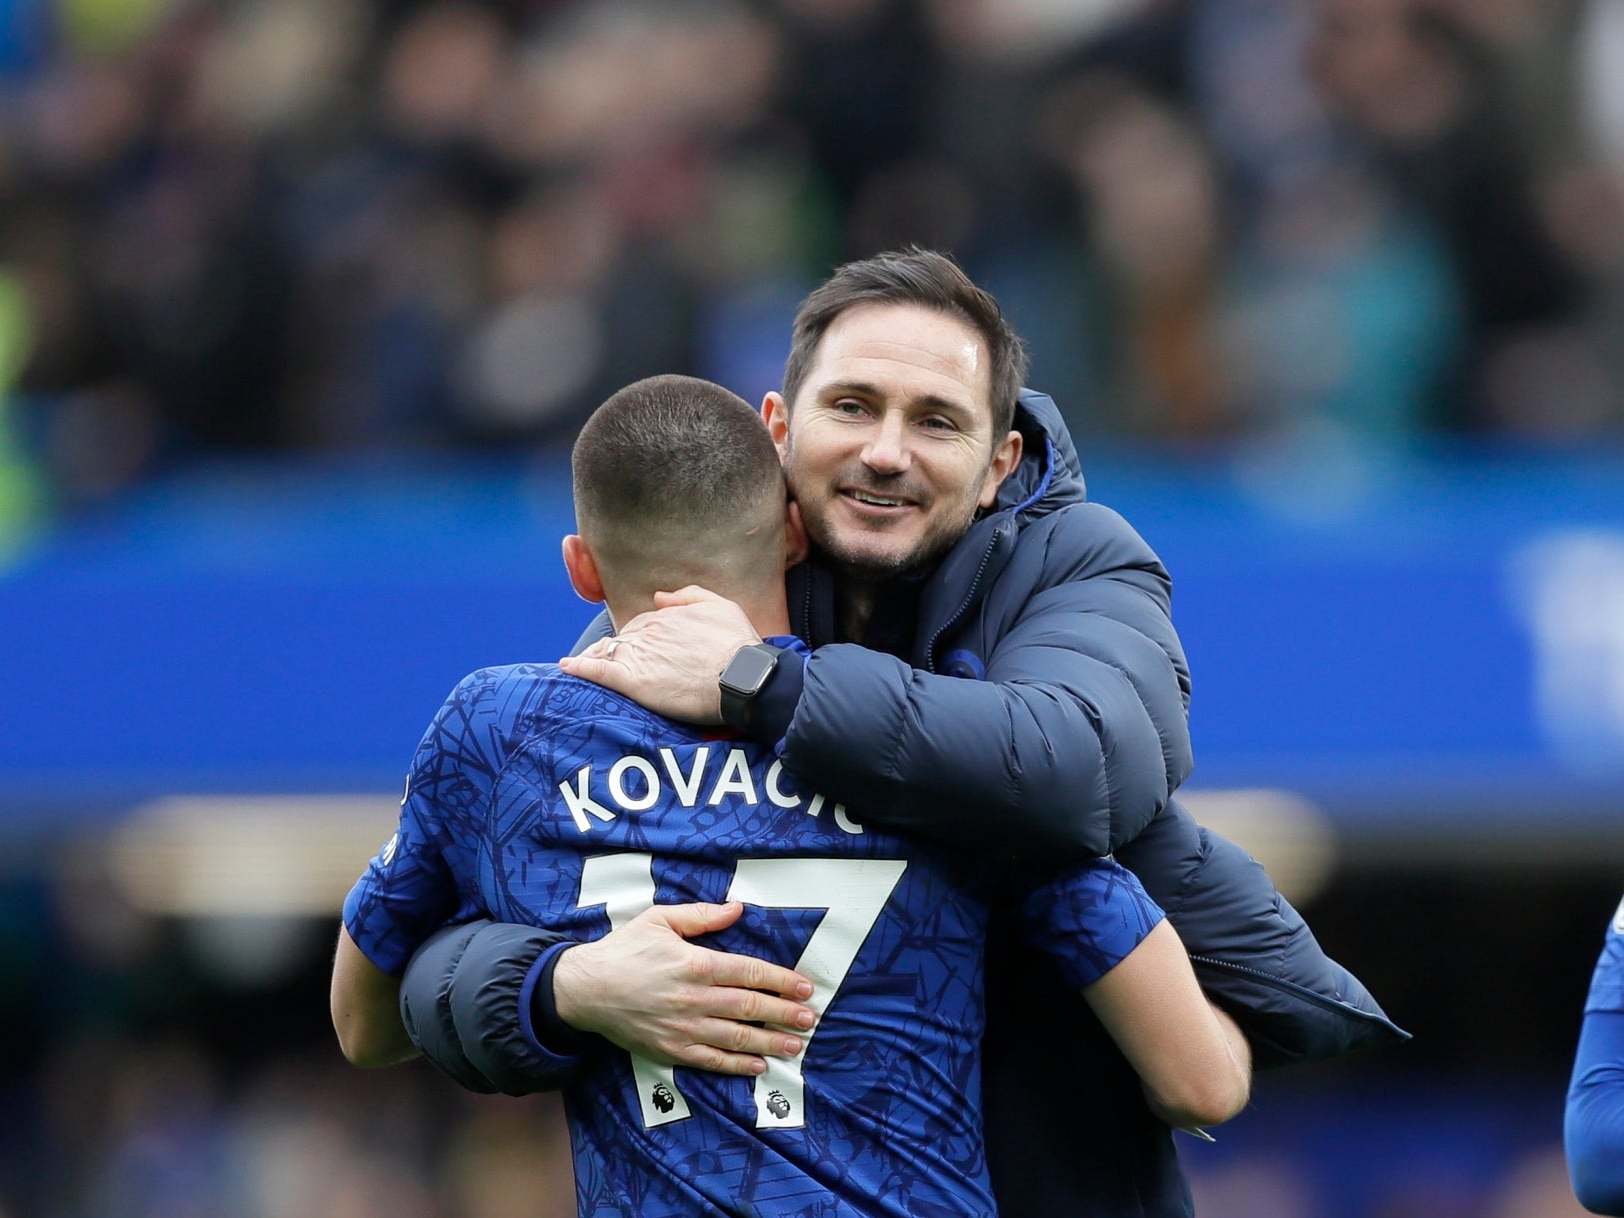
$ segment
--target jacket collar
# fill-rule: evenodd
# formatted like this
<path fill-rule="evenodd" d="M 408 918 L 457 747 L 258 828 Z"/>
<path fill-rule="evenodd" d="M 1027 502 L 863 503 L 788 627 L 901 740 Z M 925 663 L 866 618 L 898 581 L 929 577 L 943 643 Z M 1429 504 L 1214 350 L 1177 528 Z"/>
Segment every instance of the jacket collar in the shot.
<path fill-rule="evenodd" d="M 914 663 L 933 671 L 937 643 L 946 632 L 969 613 L 1012 556 L 1021 526 L 1067 505 L 1086 500 L 1086 487 L 1075 448 L 1057 407 L 1048 395 L 1023 389 L 1017 404 L 1015 426 L 1024 436 L 1022 462 L 1003 484 L 993 508 L 973 523 L 963 538 L 947 553 L 928 583 L 921 602 Z"/>
<path fill-rule="evenodd" d="M 1085 501 L 1086 487 L 1078 456 L 1062 416 L 1050 396 L 1024 388 L 1019 395 L 1014 423 L 1025 439 L 1021 464 L 1004 482 L 990 516 L 1002 511 L 1043 515 L 1067 503 Z"/>

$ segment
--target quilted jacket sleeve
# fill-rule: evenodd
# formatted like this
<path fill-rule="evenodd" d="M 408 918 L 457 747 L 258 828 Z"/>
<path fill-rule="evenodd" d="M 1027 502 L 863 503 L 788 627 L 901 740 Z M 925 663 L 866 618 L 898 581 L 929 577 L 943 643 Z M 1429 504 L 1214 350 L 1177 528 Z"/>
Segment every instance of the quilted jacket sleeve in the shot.
<path fill-rule="evenodd" d="M 1148 894 L 1163 907 L 1185 944 L 1205 992 L 1236 1019 L 1251 1044 L 1258 1069 L 1335 1057 L 1355 1050 L 1408 1040 L 1410 1035 L 1394 1025 L 1360 980 L 1326 954 L 1303 919 L 1278 891 L 1262 867 L 1235 844 L 1201 826 L 1174 800 L 1143 834 L 1117 854 L 1118 861 L 1139 876 Z"/>
<path fill-rule="evenodd" d="M 850 802 L 878 825 L 936 840 L 1043 856 L 1100 856 L 1133 837 L 1154 817 L 1193 766 L 1187 720 L 1188 670 L 1170 619 L 1170 582 L 1156 557 L 1120 516 L 1096 504 L 1077 504 L 1022 532 L 1000 581 L 999 600 L 1014 605 L 1005 620 L 990 608 L 984 681 L 924 672 L 890 656 L 851 645 L 822 646 L 813 653 L 781 747 L 787 765 L 833 798 Z"/>
<path fill-rule="evenodd" d="M 482 1093 L 501 1092 L 515 1096 L 559 1088 L 569 1081 L 600 1041 L 584 1037 L 569 1046 L 548 1046 L 533 1023 L 534 993 L 537 983 L 549 983 L 547 964 L 573 941 L 541 928 L 482 920 L 443 928 L 414 954 L 401 981 L 400 1006 L 402 1021 L 414 1045 L 436 1067 L 466 1089 Z"/>

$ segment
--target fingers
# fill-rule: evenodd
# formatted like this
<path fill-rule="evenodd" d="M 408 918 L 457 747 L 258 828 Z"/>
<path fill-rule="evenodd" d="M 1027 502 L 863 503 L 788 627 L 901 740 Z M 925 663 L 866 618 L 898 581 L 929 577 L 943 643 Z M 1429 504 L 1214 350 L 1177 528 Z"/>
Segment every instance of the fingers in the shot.
<path fill-rule="evenodd" d="M 608 659 L 613 656 L 617 640 L 615 636 L 607 636 L 594 642 L 578 654 L 578 658 Z"/>
<path fill-rule="evenodd" d="M 710 1014 L 731 1021 L 777 1025 L 782 1029 L 810 1032 L 816 1022 L 816 1015 L 809 1007 L 758 991 L 721 987 L 711 987 L 703 992 L 702 1004 Z M 767 1052 L 767 1049 L 752 1049 L 751 1052 Z"/>
<path fill-rule="evenodd" d="M 695 1022 L 689 1030 L 690 1043 L 671 1046 L 662 1056 L 677 1064 L 730 1075 L 753 1076 L 763 1073 L 766 1068 L 765 1056 L 791 1058 L 799 1055 L 806 1045 L 802 1038 L 769 1028 L 760 1028 L 726 1019 L 704 1018 Z"/>
<path fill-rule="evenodd" d="M 755 957 L 699 948 L 688 961 L 690 979 L 699 984 L 712 987 L 736 987 L 742 991 L 764 991 L 793 998 L 809 998 L 813 989 L 811 981 L 792 970 Z M 686 938 L 724 929 L 737 921 L 743 911 L 742 902 L 730 901 L 723 904 L 697 903 L 653 907 L 639 917 L 663 924 L 676 933 Z M 751 1013 L 728 1011 L 737 1018 L 760 1019 L 788 1024 L 796 1023 L 795 1014 L 806 1009 L 782 1002 L 771 1012 Z"/>
<path fill-rule="evenodd" d="M 694 1026 L 694 1037 L 700 1046 L 710 1047 L 725 1053 L 760 1057 L 769 1056 L 787 1058 L 797 1056 L 805 1046 L 801 1038 L 766 1028 L 760 1028 L 724 1019 L 703 1019 Z"/>
<path fill-rule="evenodd" d="M 705 974 L 694 978 L 704 984 L 765 991 L 793 998 L 811 997 L 813 987 L 809 979 L 791 970 L 754 957 L 702 949 L 705 957 L 695 960 L 695 969 Z"/>
<path fill-rule="evenodd" d="M 665 620 L 660 615 L 659 609 L 655 608 L 636 615 L 617 628 L 615 637 L 622 639 L 635 636 L 648 629 L 651 625 Z"/>
<path fill-rule="evenodd" d="M 628 676 L 626 668 L 619 662 L 584 655 L 562 658 L 559 662 L 560 670 L 569 675 L 595 683 L 618 692 L 624 692 Z"/>
<path fill-rule="evenodd" d="M 673 1064 L 691 1067 L 715 1073 L 752 1077 L 765 1073 L 767 1064 L 763 1058 L 726 1051 L 704 1044 L 693 1044 L 670 1055 Z"/>
<path fill-rule="evenodd" d="M 654 602 L 657 609 L 667 608 L 682 605 L 696 604 L 708 601 L 722 601 L 727 599 L 698 585 L 689 585 L 673 592 L 657 591 L 654 597 Z"/>
<path fill-rule="evenodd" d="M 724 929 L 737 921 L 743 910 L 742 902 L 732 901 L 722 904 L 701 903 L 655 906 L 645 914 L 652 921 L 661 922 L 676 933 L 686 938 Z"/>

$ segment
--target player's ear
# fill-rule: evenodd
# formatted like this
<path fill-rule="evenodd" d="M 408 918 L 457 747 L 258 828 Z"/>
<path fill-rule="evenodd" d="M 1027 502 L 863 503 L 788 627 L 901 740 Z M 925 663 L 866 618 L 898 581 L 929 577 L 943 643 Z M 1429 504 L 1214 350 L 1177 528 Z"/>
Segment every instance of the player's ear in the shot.
<path fill-rule="evenodd" d="M 984 509 L 992 506 L 996 499 L 998 490 L 1002 483 L 1018 466 L 1023 452 L 1024 440 L 1022 433 L 1017 430 L 1010 430 L 996 449 L 984 478 L 978 501 L 980 507 Z"/>
<path fill-rule="evenodd" d="M 787 506 L 785 537 L 786 547 L 786 569 L 797 565 L 806 559 L 809 545 L 798 504 L 791 500 Z"/>
<path fill-rule="evenodd" d="M 761 413 L 782 461 L 787 453 L 789 439 L 789 407 L 782 395 L 775 391 L 766 393 L 762 406 Z"/>
<path fill-rule="evenodd" d="M 595 604 L 603 602 L 605 598 L 602 581 L 595 559 L 583 539 L 578 534 L 565 536 L 562 543 L 563 560 L 573 589 L 584 601 Z"/>

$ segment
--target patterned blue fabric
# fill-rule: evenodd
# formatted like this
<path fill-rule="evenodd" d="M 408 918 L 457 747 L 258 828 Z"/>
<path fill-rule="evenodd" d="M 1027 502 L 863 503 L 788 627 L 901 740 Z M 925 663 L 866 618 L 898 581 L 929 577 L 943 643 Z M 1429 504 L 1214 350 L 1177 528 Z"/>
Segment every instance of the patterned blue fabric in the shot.
<path fill-rule="evenodd" d="M 1624 1013 L 1624 901 L 1621 902 L 1608 929 L 1603 949 L 1595 969 L 1585 1008 L 1586 1013 L 1598 1011 Z"/>
<path fill-rule="evenodd" d="M 653 902 L 745 900 L 742 920 L 707 944 L 792 965 L 813 976 L 824 1015 L 797 1066 L 775 1062 L 760 1081 L 636 1065 L 627 1053 L 608 1053 L 566 1087 L 582 1215 L 992 1215 L 980 1116 L 979 1043 L 983 1029 L 982 960 L 988 896 L 960 865 L 862 824 L 861 815 L 797 785 L 768 748 L 671 723 L 546 664 L 477 672 L 457 686 L 417 752 L 398 831 L 345 901 L 345 925 L 362 951 L 385 971 L 399 972 L 413 951 L 450 916 L 487 916 L 593 940 Z M 1101 860 L 1046 888 L 1027 913 L 1077 984 L 1088 984 L 1134 948 L 1162 916 L 1135 880 L 1115 863 Z"/>
<path fill-rule="evenodd" d="M 1575 1194 L 1587 1208 L 1599 1214 L 1624 1215 L 1624 901 L 1620 901 L 1592 979 L 1566 1107 L 1564 1129 L 1566 1151 Z"/>

